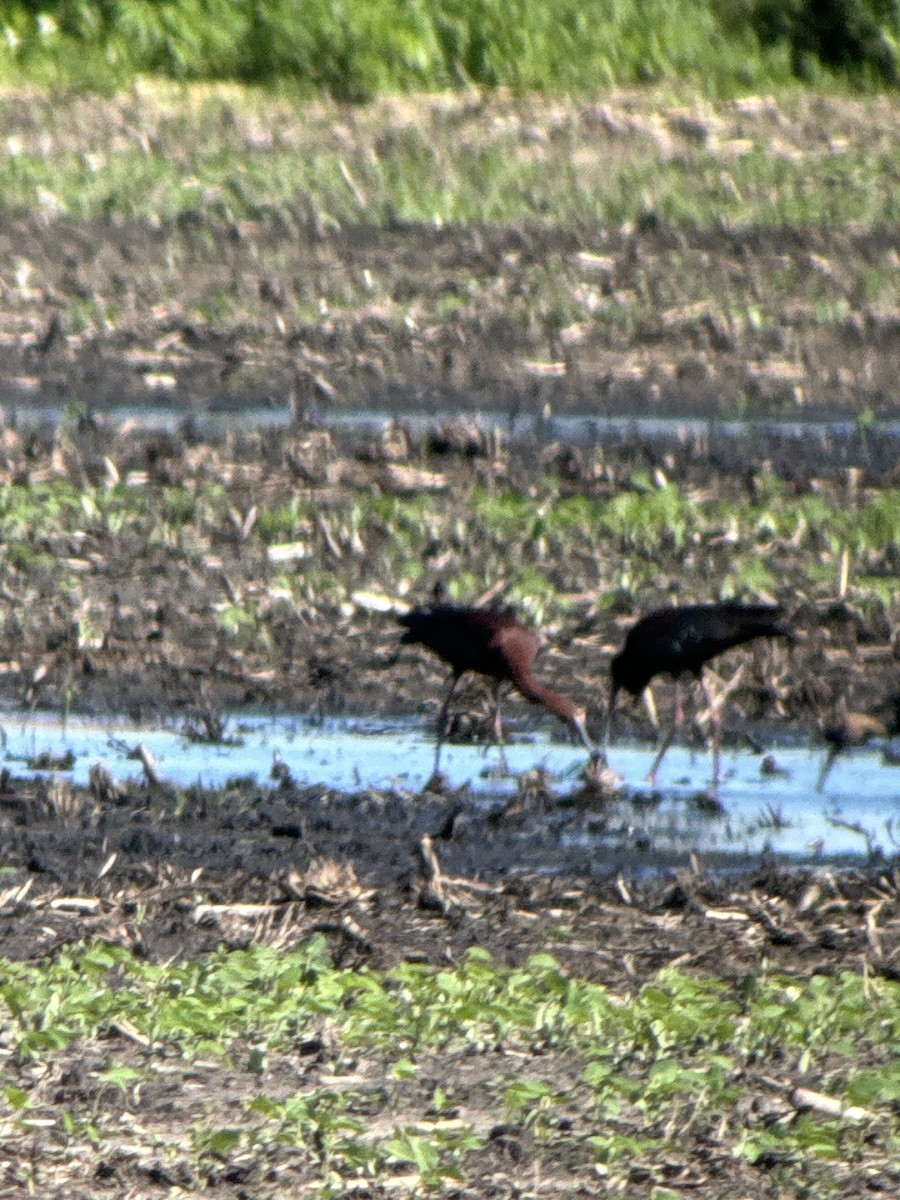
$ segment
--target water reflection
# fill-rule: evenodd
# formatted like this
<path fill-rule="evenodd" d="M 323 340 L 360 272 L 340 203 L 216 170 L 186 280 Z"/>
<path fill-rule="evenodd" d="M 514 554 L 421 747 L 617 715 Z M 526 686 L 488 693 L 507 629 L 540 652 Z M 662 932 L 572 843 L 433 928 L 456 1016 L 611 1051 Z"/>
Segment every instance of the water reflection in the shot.
<path fill-rule="evenodd" d="M 890 857 L 900 849 L 900 768 L 884 765 L 876 751 L 858 751 L 838 759 L 822 796 L 814 787 L 824 751 L 797 746 L 779 748 L 774 755 L 782 773 L 763 773 L 761 756 L 742 750 L 723 753 L 725 777 L 718 796 L 724 810 L 716 815 L 696 800 L 708 777 L 708 755 L 675 745 L 664 762 L 655 791 L 650 793 L 642 782 L 652 760 L 652 746 L 617 744 L 611 753 L 612 765 L 627 781 L 620 799 L 587 803 L 559 834 L 565 843 L 596 846 L 598 864 L 612 844 L 651 845 L 656 853 L 696 851 L 722 856 L 758 855 L 766 850 L 808 861 L 845 856 L 859 860 L 877 849 Z M 414 721 L 330 720 L 320 725 L 296 716 L 229 721 L 229 745 L 196 744 L 174 730 L 133 727 L 123 721 L 72 719 L 65 725 L 46 715 L 10 713 L 3 719 L 5 765 L 15 774 L 35 774 L 43 756 L 68 757 L 66 777 L 83 786 L 94 763 L 101 762 L 118 781 L 142 776 L 141 762 L 128 754 L 140 743 L 153 755 L 161 778 L 170 784 L 220 786 L 233 777 L 251 777 L 264 784 L 269 781 L 274 758 L 280 758 L 298 782 L 351 792 L 366 787 L 398 790 L 414 804 L 432 769 L 433 743 L 426 728 Z M 538 734 L 507 746 L 508 775 L 501 774 L 497 748 L 447 745 L 443 767 L 451 787 L 467 786 L 475 803 L 491 806 L 516 794 L 518 776 L 540 766 L 563 803 L 580 790 L 584 751 Z"/>

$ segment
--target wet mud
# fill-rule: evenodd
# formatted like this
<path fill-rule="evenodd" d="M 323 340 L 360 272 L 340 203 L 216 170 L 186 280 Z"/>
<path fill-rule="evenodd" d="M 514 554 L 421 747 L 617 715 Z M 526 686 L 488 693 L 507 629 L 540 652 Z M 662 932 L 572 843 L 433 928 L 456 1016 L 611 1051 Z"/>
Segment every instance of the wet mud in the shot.
<path fill-rule="evenodd" d="M 683 271 L 710 274 L 710 285 L 763 291 L 779 268 L 846 294 L 846 281 L 895 252 L 893 231 L 696 233 L 655 227 L 587 236 L 540 231 L 394 229 L 386 231 L 208 225 L 198 218 L 169 227 L 7 221 L 0 240 L 3 271 L 24 255 L 34 266 L 34 288 L 3 291 L 4 357 L 0 399 L 17 420 L 3 429 L 0 483 L 35 485 L 65 478 L 76 488 L 132 479 L 161 507 L 167 494 L 214 483 L 226 491 L 231 516 L 157 536 L 115 536 L 96 521 L 39 539 L 35 559 L 4 562 L 0 640 L 0 698 L 57 714 L 118 714 L 217 737 L 223 712 L 405 714 L 433 722 L 447 678 L 428 654 L 400 650 L 391 602 L 405 603 L 374 547 L 360 556 L 327 521 L 333 505 L 355 495 L 407 496 L 433 486 L 462 506 L 475 487 L 528 489 L 538 473 L 554 475 L 561 496 L 611 497 L 639 470 L 732 499 L 751 495 L 761 476 L 774 471 L 799 496 L 815 490 L 831 498 L 898 486 L 896 447 L 865 432 L 829 445 L 694 437 L 652 443 L 629 435 L 606 447 L 566 445 L 547 423 L 533 441 L 506 446 L 493 432 L 447 420 L 447 409 L 498 409 L 539 419 L 552 411 L 729 415 L 749 398 L 759 414 L 896 414 L 900 346 L 896 315 L 861 306 L 828 328 L 791 313 L 772 330 L 728 323 L 711 307 L 683 312 L 675 300 L 651 322 L 570 333 L 524 330 L 502 312 L 425 329 L 360 310 L 300 326 L 281 319 L 285 284 L 259 267 L 258 244 L 276 238 L 288 279 L 313 272 L 333 279 L 377 270 L 399 297 L 450 288 L 461 269 L 515 289 L 519 275 L 557 255 L 596 277 L 600 296 L 655 287 L 676 253 Z M 493 810 L 451 791 L 337 790 L 299 785 L 286 768 L 268 782 L 238 780 L 217 790 L 93 777 L 90 787 L 7 769 L 0 778 L 0 956 L 38 960 L 82 939 L 106 938 L 156 961 L 260 942 L 287 947 L 322 932 L 339 964 L 387 967 L 402 961 L 455 962 L 475 944 L 511 965 L 549 949 L 572 974 L 630 990 L 667 965 L 735 980 L 771 969 L 799 978 L 850 970 L 900 979 L 900 883 L 894 861 L 875 855 L 867 870 L 789 869 L 767 857 L 724 874 L 699 859 L 674 869 L 626 837 L 620 858 L 600 876 L 589 845 L 563 838 L 568 829 L 611 822 L 607 801 L 593 792 L 560 805 L 537 772 Z M 726 712 L 726 744 L 810 739 L 837 696 L 888 712 L 897 689 L 896 604 L 856 605 L 852 596 L 808 595 L 783 558 L 775 565 L 801 639 L 796 650 L 737 651 L 725 673 L 746 670 Z M 568 557 L 554 568 L 568 615 L 547 624 L 540 676 L 584 698 L 594 733 L 601 732 L 607 666 L 640 604 L 601 604 L 611 565 L 599 554 Z M 263 612 L 266 639 L 238 642 L 216 619 L 276 574 L 266 546 L 252 538 L 251 511 L 286 503 L 297 494 L 315 503 L 322 518 L 308 533 L 312 565 L 346 568 L 356 600 L 318 594 Z M 194 409 L 268 404 L 297 418 L 289 428 L 202 439 L 191 422 L 165 435 L 103 419 L 103 409 L 163 397 L 180 419 Z M 177 1184 L 212 1195 L 274 1195 L 267 1180 L 170 1174 L 110 1157 L 95 1194 L 135 1194 Z M 695 1196 L 776 1196 L 778 1185 L 730 1156 L 687 1180 Z M 60 315 L 84 295 L 122 301 L 131 315 L 110 331 L 66 332 Z M 240 308 L 263 297 L 272 319 L 214 328 L 195 317 L 202 300 L 225 287 Z M 393 413 L 398 420 L 373 438 L 329 429 L 329 411 L 364 405 Z M 173 239 L 194 249 L 178 305 L 156 295 L 154 282 Z M 690 560 L 690 595 L 714 597 L 730 555 L 727 540 Z M 489 716 L 482 688 L 460 689 L 453 737 L 481 739 Z M 659 552 L 654 599 L 683 595 L 685 553 L 673 544 Z M 421 588 L 473 566 L 461 548 L 439 547 L 425 565 Z M 409 408 L 435 412 L 434 429 L 411 438 L 401 422 Z M 76 403 L 63 424 L 29 425 L 29 412 Z M 498 1142 L 497 1187 L 477 1193 L 510 1196 L 510 1164 Z M 514 729 L 546 720 L 516 700 L 506 707 Z M 620 714 L 620 736 L 651 733 L 638 709 Z M 841 1195 L 863 1194 L 862 1167 Z M 529 1162 L 526 1130 L 515 1152 Z"/>
<path fill-rule="evenodd" d="M 112 942 L 154 962 L 260 945 L 287 951 L 314 934 L 324 938 L 336 965 L 381 970 L 407 961 L 452 966 L 477 945 L 501 964 L 524 965 L 532 954 L 552 954 L 566 973 L 605 984 L 614 996 L 628 996 L 666 967 L 715 977 L 738 990 L 757 975 L 783 971 L 794 982 L 851 971 L 889 980 L 900 979 L 900 877 L 885 863 L 868 871 L 785 870 L 773 861 L 741 874 L 708 874 L 699 862 L 659 875 L 635 879 L 638 855 L 616 876 L 593 877 L 585 857 L 570 858 L 556 875 L 530 870 L 556 839 L 557 821 L 536 796 L 479 824 L 461 819 L 459 797 L 423 793 L 415 798 L 371 791 L 350 795 L 296 786 L 287 775 L 264 786 L 237 783 L 214 793 L 135 784 L 113 792 L 97 777 L 91 790 L 4 776 L 0 793 L 4 866 L 0 908 L 0 955 L 43 961 L 82 941 Z M 298 1179 L 318 1188 L 320 1166 L 307 1149 L 264 1138 L 248 1154 L 199 1158 L 174 1143 L 186 1119 L 239 1123 L 245 1102 L 259 1092 L 290 1095 L 328 1074 L 332 1051 L 317 1039 L 268 1058 L 262 1078 L 243 1069 L 241 1051 L 199 1091 L 149 1078 L 133 1111 L 160 1131 L 160 1142 L 102 1135 L 90 1160 L 92 1195 L 150 1194 L 174 1186 L 213 1197 L 293 1195 Z M 576 1144 L 559 1155 L 515 1118 L 501 1122 L 485 1106 L 480 1073 L 444 1051 L 426 1059 L 426 1078 L 411 1100 L 425 1111 L 433 1088 L 442 1085 L 485 1134 L 478 1171 L 447 1192 L 462 1197 L 519 1195 L 518 1180 L 536 1164 L 556 1195 L 592 1194 L 597 1181 Z M 85 1051 L 78 1045 L 25 1072 L 33 1102 L 75 1110 L 100 1106 L 103 1073 L 111 1061 L 144 1069 L 148 1052 L 115 1026 Z M 685 1133 L 666 1160 L 667 1178 L 689 1179 L 693 1195 L 775 1197 L 781 1188 L 779 1159 L 749 1162 L 723 1148 L 709 1159 L 710 1137 L 693 1142 Z M 44 1195 L 68 1196 L 85 1161 L 57 1154 L 39 1131 L 10 1132 L 7 1178 L 18 1182 L 27 1145 L 42 1146 L 39 1176 Z M 863 1195 L 873 1179 L 889 1191 L 897 1169 L 878 1154 L 841 1164 L 843 1196 Z M 491 1070 L 541 1070 L 555 1088 L 571 1087 L 565 1055 L 509 1061 L 500 1045 L 487 1053 Z M 745 1082 L 762 1106 L 771 1090 L 792 1087 L 794 1050 L 757 1081 L 751 1064 Z M 627 1172 L 638 1195 L 652 1175 L 636 1163 Z M 853 1063 L 857 1070 L 882 1068 L 881 1049 L 873 1045 L 871 1058 Z M 365 1195 L 393 1195 L 389 1181 L 366 1184 Z M 621 1117 L 614 1128 L 640 1134 L 640 1124 Z M 751 1129 L 764 1118 L 753 1112 L 742 1118 Z M 374 1087 L 382 1067 L 367 1061 Z M 583 1115 L 585 1131 L 600 1127 Z"/>
<path fill-rule="evenodd" d="M 113 787 L 99 775 L 84 789 L 58 779 L 4 777 L 0 805 L 4 850 L 4 902 L 0 909 L 0 954 L 33 959 L 79 937 L 112 936 L 153 959 L 188 956 L 251 938 L 256 920 L 288 921 L 293 942 L 324 923 L 339 952 L 384 967 L 407 957 L 439 962 L 477 943 L 511 964 L 546 946 L 548 923 L 573 918 L 585 945 L 567 954 L 564 938 L 558 950 L 579 971 L 617 985 L 635 971 L 628 958 L 651 956 L 648 971 L 682 956 L 690 943 L 692 960 L 713 962 L 725 941 L 737 972 L 762 953 L 804 972 L 863 961 L 892 978 L 900 977 L 900 930 L 896 867 L 882 860 L 866 870 L 785 869 L 767 858 L 717 876 L 697 857 L 680 869 L 660 867 L 653 853 L 624 837 L 616 868 L 595 874 L 590 849 L 562 848 L 561 832 L 588 819 L 595 827 L 615 822 L 615 808 L 594 801 L 580 812 L 551 806 L 536 779 L 512 801 L 488 808 L 474 805 L 465 790 L 410 793 L 372 789 L 352 794 L 296 784 L 285 769 L 278 780 L 259 783 L 237 780 L 218 790 L 133 782 Z M 745 942 L 704 911 L 733 905 L 747 913 L 762 937 Z M 876 946 L 857 922 L 879 898 L 886 905 Z M 672 936 L 660 941 L 653 923 L 639 914 L 673 913 Z M 615 954 L 619 938 L 630 941 L 628 956 Z M 832 908 L 810 901 L 830 895 Z M 241 912 L 242 903 L 269 907 Z"/>

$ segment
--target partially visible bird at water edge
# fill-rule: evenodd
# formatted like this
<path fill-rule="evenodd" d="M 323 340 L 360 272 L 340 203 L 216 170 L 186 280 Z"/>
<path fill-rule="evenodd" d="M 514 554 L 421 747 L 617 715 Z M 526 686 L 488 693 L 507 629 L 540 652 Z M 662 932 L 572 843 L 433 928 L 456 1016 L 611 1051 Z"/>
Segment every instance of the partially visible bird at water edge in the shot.
<path fill-rule="evenodd" d="M 890 735 L 890 730 L 885 722 L 868 713 L 849 710 L 845 699 L 839 703 L 834 718 L 822 731 L 822 736 L 828 747 L 816 784 L 816 791 L 821 792 L 837 757 L 843 752 L 852 748 L 863 746 L 876 739 L 887 739 Z"/>
<path fill-rule="evenodd" d="M 402 642 L 425 646 L 451 667 L 452 678 L 438 718 L 434 773 L 438 770 L 449 706 L 460 679 L 469 671 L 493 679 L 495 704 L 494 735 L 501 741 L 499 693 L 503 684 L 508 682 L 526 699 L 543 707 L 567 723 L 591 753 L 596 753 L 587 731 L 585 709 L 579 706 L 568 696 L 534 679 L 532 667 L 541 642 L 538 635 L 520 622 L 512 608 L 478 608 L 438 602 L 429 606 L 416 608 L 398 617 L 399 623 L 405 627 Z"/>
<path fill-rule="evenodd" d="M 764 637 L 796 639 L 784 623 L 783 609 L 776 605 L 721 602 L 675 606 L 654 610 L 637 621 L 628 633 L 622 650 L 613 658 L 610 669 L 611 681 L 604 750 L 609 746 L 614 711 L 618 694 L 622 689 L 636 696 L 641 695 L 656 675 L 668 674 L 674 677 L 676 686 L 675 709 L 671 727 L 663 738 L 648 776 L 650 783 L 655 782 L 656 773 L 684 718 L 680 679 L 686 673 L 699 682 L 709 711 L 712 729 L 713 789 L 719 782 L 719 744 L 721 725 L 718 709 L 702 671 L 705 664 L 730 648 Z"/>

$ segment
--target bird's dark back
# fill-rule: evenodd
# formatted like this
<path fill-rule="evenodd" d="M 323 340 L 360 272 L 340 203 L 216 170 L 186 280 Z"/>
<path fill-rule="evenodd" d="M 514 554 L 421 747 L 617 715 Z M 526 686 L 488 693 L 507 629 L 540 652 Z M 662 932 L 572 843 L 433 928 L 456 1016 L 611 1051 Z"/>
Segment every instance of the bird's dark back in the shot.
<path fill-rule="evenodd" d="M 538 646 L 538 638 L 518 622 L 514 610 L 510 608 L 487 609 L 441 604 L 412 610 L 397 619 L 405 627 L 402 642 L 423 645 L 449 664 L 456 674 L 473 671 L 504 680 L 512 678 L 517 666 L 530 667 Z"/>
<path fill-rule="evenodd" d="M 727 649 L 761 637 L 794 637 L 783 623 L 783 610 L 778 606 L 760 604 L 714 603 L 680 606 L 655 610 L 638 621 L 628 633 L 623 649 L 613 661 L 611 669 L 614 683 L 637 695 L 656 674 L 669 673 L 676 676 L 685 672 L 699 675 L 705 663 Z"/>

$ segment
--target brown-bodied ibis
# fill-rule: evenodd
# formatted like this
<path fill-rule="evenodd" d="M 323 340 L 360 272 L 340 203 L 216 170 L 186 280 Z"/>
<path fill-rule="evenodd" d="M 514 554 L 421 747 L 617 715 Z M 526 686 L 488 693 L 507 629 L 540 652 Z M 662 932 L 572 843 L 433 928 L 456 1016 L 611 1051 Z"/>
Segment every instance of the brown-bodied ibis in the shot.
<path fill-rule="evenodd" d="M 493 679 L 495 703 L 494 734 L 501 741 L 499 691 L 507 681 L 528 701 L 541 705 L 567 723 L 592 755 L 596 752 L 587 732 L 585 711 L 568 696 L 534 679 L 532 668 L 540 643 L 538 635 L 520 622 L 512 607 L 484 608 L 435 603 L 430 606 L 415 608 L 397 619 L 406 628 L 401 641 L 425 646 L 451 667 L 452 678 L 439 715 L 434 769 L 437 773 L 449 705 L 461 677 L 469 671 Z"/>

